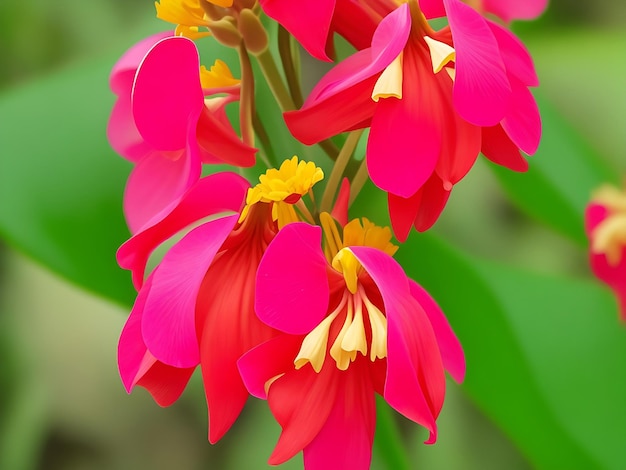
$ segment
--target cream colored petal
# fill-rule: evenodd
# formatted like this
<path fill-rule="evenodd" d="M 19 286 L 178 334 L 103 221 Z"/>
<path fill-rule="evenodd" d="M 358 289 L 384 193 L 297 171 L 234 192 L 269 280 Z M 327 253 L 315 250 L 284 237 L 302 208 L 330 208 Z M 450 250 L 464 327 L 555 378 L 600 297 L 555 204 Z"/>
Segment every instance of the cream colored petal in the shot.
<path fill-rule="evenodd" d="M 429 48 L 430 52 L 433 70 L 434 73 L 438 73 L 448 62 L 455 60 L 455 50 L 449 45 L 431 38 L 428 36 L 424 36 L 424 39 Z"/>
<path fill-rule="evenodd" d="M 375 85 L 371 96 L 374 101 L 378 102 L 380 98 L 394 97 L 400 99 L 402 98 L 402 92 L 403 70 L 402 66 L 403 60 L 403 53 L 401 52 L 384 70 L 378 79 Z"/>

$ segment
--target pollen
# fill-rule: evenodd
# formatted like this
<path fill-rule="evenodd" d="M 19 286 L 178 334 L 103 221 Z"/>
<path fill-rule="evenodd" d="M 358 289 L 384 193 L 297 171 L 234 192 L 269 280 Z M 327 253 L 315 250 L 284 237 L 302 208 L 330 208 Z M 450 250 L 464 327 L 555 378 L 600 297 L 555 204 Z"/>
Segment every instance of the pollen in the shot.
<path fill-rule="evenodd" d="M 402 98 L 403 68 L 403 53 L 401 52 L 384 70 L 376 82 L 371 95 L 373 101 L 378 102 L 380 98 L 385 98 L 394 97 L 400 99 Z"/>
<path fill-rule="evenodd" d="M 619 264 L 621 260 L 624 247 L 626 247 L 626 193 L 616 188 L 607 185 L 601 187 L 593 194 L 592 201 L 605 207 L 609 213 L 607 217 L 595 228 L 591 234 L 591 252 L 599 254 L 605 254 L 608 264 L 614 266 Z"/>
<path fill-rule="evenodd" d="M 322 180 L 324 176 L 323 171 L 312 162 L 299 161 L 297 155 L 284 161 L 279 169 L 268 169 L 265 174 L 260 176 L 258 184 L 248 190 L 245 206 L 240 217 L 240 222 L 244 220 L 251 206 L 258 203 L 272 203 L 272 219 L 278 223 L 279 229 L 288 224 L 301 220 L 293 207 L 300 201 L 301 197 L 309 192 L 316 183 Z"/>
<path fill-rule="evenodd" d="M 232 73 L 227 65 L 221 60 L 217 59 L 212 67 L 208 70 L 205 66 L 201 66 L 200 73 L 201 86 L 206 89 L 213 88 L 220 88 L 238 85 L 241 81 L 233 77 Z"/>
<path fill-rule="evenodd" d="M 193 40 L 209 35 L 209 31 L 201 31 L 200 28 L 206 28 L 209 24 L 205 12 L 200 3 L 200 0 L 161 0 L 155 4 L 158 19 L 177 25 L 175 35 L 188 37 Z"/>

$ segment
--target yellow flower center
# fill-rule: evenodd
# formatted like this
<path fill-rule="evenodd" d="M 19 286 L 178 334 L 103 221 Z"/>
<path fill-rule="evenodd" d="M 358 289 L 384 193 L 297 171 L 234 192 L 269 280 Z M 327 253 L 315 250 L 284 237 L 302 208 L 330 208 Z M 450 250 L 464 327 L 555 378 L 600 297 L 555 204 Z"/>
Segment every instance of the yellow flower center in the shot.
<path fill-rule="evenodd" d="M 232 86 L 240 84 L 240 80 L 233 77 L 232 73 L 226 64 L 222 60 L 217 59 L 214 64 L 208 71 L 205 66 L 201 66 L 200 71 L 200 77 L 202 88 L 219 88 Z"/>
<path fill-rule="evenodd" d="M 206 28 L 209 24 L 208 19 L 201 5 L 200 0 L 161 0 L 155 3 L 157 14 L 157 18 L 176 25 L 175 35 L 187 37 L 193 40 L 209 35 L 208 30 L 202 32 L 199 28 Z M 229 5 L 222 5 L 215 2 L 210 2 L 223 6 L 228 6 L 232 5 L 232 0 Z"/>
<path fill-rule="evenodd" d="M 591 232 L 591 252 L 605 255 L 609 264 L 615 266 L 621 261 L 622 251 L 626 243 L 626 193 L 611 186 L 606 185 L 598 189 L 592 196 L 592 201 L 607 208 L 609 215 Z"/>
<path fill-rule="evenodd" d="M 245 206 L 240 217 L 240 222 L 245 219 L 251 206 L 258 203 L 272 203 L 272 219 L 277 222 L 279 229 L 290 223 L 302 220 L 295 211 L 294 205 L 300 203 L 302 196 L 310 191 L 314 184 L 322 180 L 324 176 L 323 171 L 312 162 L 298 161 L 298 157 L 294 156 L 290 159 L 284 161 L 279 169 L 268 169 L 265 174 L 260 176 L 258 184 L 248 190 Z"/>

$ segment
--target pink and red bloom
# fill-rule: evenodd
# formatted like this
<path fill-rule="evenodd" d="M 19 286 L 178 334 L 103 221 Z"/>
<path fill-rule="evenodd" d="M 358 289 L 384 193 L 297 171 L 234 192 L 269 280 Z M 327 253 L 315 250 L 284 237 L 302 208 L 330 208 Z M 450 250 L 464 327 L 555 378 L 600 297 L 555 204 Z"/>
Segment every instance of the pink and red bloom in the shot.
<path fill-rule="evenodd" d="M 110 87 L 118 97 L 109 122 L 107 134 L 112 147 L 121 155 L 136 164 L 127 182 L 124 199 L 124 210 L 131 233 L 136 233 L 160 220 L 178 204 L 185 193 L 200 177 L 202 163 L 224 163 L 245 167 L 254 165 L 256 150 L 243 143 L 233 129 L 224 112 L 225 105 L 239 98 L 239 86 L 203 89 L 198 52 L 194 43 L 184 37 L 174 37 L 169 33 L 161 33 L 146 39 L 131 48 L 114 66 L 110 79 Z"/>
<path fill-rule="evenodd" d="M 303 450 L 306 470 L 346 469 L 369 469 L 375 426 L 375 393 L 382 395 L 391 406 L 408 418 L 426 427 L 431 432 L 427 443 L 434 443 L 437 435 L 436 419 L 442 407 L 445 393 L 445 369 L 458 381 L 463 381 L 465 367 L 463 352 L 444 315 L 434 301 L 418 284 L 407 278 L 402 269 L 391 257 L 396 248 L 389 243 L 391 231 L 374 226 L 366 220 L 354 220 L 343 228 L 343 234 L 328 214 L 321 214 L 324 242 L 321 228 L 304 223 L 292 223 L 281 230 L 267 248 L 258 269 L 255 300 L 257 316 L 268 326 L 278 331 L 277 336 L 255 348 L 240 359 L 239 366 L 244 382 L 252 395 L 266 400 L 283 430 L 269 463 L 278 465 Z"/>
<path fill-rule="evenodd" d="M 258 319 L 254 312 L 254 289 L 257 267 L 267 246 L 289 216 L 299 220 L 293 208 L 283 208 L 295 203 L 324 175 L 312 163 L 298 162 L 295 157 L 283 164 L 279 170 L 269 170 L 261 184 L 251 190 L 247 181 L 234 173 L 219 173 L 203 178 L 187 192 L 178 205 L 157 223 L 136 234 L 118 250 L 119 265 L 130 270 L 139 293 L 131 314 L 121 334 L 118 353 L 119 368 L 123 383 L 129 392 L 137 384 L 146 388 L 160 405 L 167 406 L 179 397 L 196 366 L 200 364 L 209 411 L 209 438 L 212 443 L 219 440 L 240 414 L 248 396 L 235 363 L 245 352 L 274 336 L 276 332 Z M 192 229 L 168 250 L 161 261 L 144 282 L 147 260 L 157 247 L 176 234 L 208 217 L 212 219 Z"/>
<path fill-rule="evenodd" d="M 594 274 L 612 289 L 617 298 L 621 319 L 626 322 L 626 194 L 614 187 L 604 186 L 595 192 L 585 214 L 585 224 L 586 232 L 590 242 L 589 253 L 590 265 Z"/>
<path fill-rule="evenodd" d="M 286 113 L 285 119 L 294 136 L 306 144 L 312 144 L 342 132 L 371 126 L 367 148 L 367 165 L 372 182 L 389 194 L 389 207 L 394 230 L 399 239 L 404 240 L 413 224 L 418 230 L 426 230 L 438 217 L 454 184 L 461 180 L 473 165 L 480 150 L 492 161 L 518 171 L 524 171 L 528 165 L 519 150 L 532 154 L 538 146 L 541 130 L 539 113 L 528 87 L 538 83 L 530 56 L 520 41 L 506 29 L 484 18 L 476 11 L 459 0 L 444 0 L 450 26 L 438 31 L 432 30 L 415 0 L 398 7 L 380 22 L 372 39 L 371 47 L 358 52 L 337 65 L 316 85 L 300 110 Z"/>

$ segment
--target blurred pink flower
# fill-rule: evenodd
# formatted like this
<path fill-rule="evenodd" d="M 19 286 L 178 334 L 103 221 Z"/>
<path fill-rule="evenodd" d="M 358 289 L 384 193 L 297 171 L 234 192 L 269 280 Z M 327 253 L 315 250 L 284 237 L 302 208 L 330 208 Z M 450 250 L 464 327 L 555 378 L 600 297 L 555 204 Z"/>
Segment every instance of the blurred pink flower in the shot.
<path fill-rule="evenodd" d="M 172 37 L 170 33 L 161 33 L 144 40 L 131 48 L 114 66 L 110 79 L 110 87 L 118 97 L 110 118 L 107 133 L 111 145 L 121 155 L 135 164 L 126 186 L 124 201 L 124 211 L 132 234 L 159 221 L 178 204 L 182 196 L 200 177 L 202 163 L 226 163 L 238 166 L 250 166 L 254 164 L 256 150 L 244 144 L 234 131 L 227 118 L 224 109 L 225 105 L 238 99 L 239 93 L 237 86 L 218 89 L 202 90 L 198 52 L 192 40 L 181 37 Z M 226 91 L 226 96 L 204 97 Z"/>
<path fill-rule="evenodd" d="M 433 31 L 415 1 L 401 5 L 381 21 L 373 37 L 371 47 L 355 53 L 328 72 L 315 87 L 300 110 L 284 113 L 287 125 L 295 137 L 307 144 L 312 144 L 342 132 L 371 126 L 367 148 L 367 164 L 371 179 L 379 187 L 389 193 L 392 225 L 399 239 L 404 241 L 413 224 L 420 231 L 426 230 L 435 222 L 445 203 L 454 184 L 461 180 L 473 165 L 480 151 L 493 161 L 517 171 L 527 170 L 527 163 L 519 150 L 532 154 L 537 148 L 542 130 L 537 106 L 527 87 L 538 84 L 531 57 L 518 39 L 504 28 L 487 21 L 472 8 L 456 0 L 445 0 L 451 25 L 439 31 Z"/>
<path fill-rule="evenodd" d="M 622 320 L 626 322 L 626 193 L 610 186 L 603 186 L 595 192 L 590 203 L 586 208 L 585 219 L 586 232 L 590 242 L 589 253 L 590 264 L 594 275 L 612 289 L 618 301 L 619 309 Z"/>
<path fill-rule="evenodd" d="M 440 309 L 424 289 L 407 277 L 400 266 L 391 256 L 396 247 L 389 243 L 391 232 L 367 222 L 355 220 L 343 228 L 343 239 L 331 217 L 323 213 L 321 219 L 325 239 L 322 251 L 322 229 L 303 223 L 293 223 L 282 229 L 267 248 L 258 269 L 255 308 L 260 320 L 282 333 L 259 346 L 239 359 L 239 368 L 249 392 L 258 398 L 267 399 L 272 412 L 283 430 L 269 463 L 280 464 L 303 450 L 305 468 L 309 470 L 350 469 L 357 470 L 369 468 L 375 425 L 375 393 L 382 395 L 391 406 L 408 418 L 426 427 L 431 432 L 427 443 L 434 443 L 437 435 L 436 419 L 442 407 L 445 393 L 444 367 L 458 381 L 462 381 L 465 373 L 465 362 L 462 348 Z"/>

